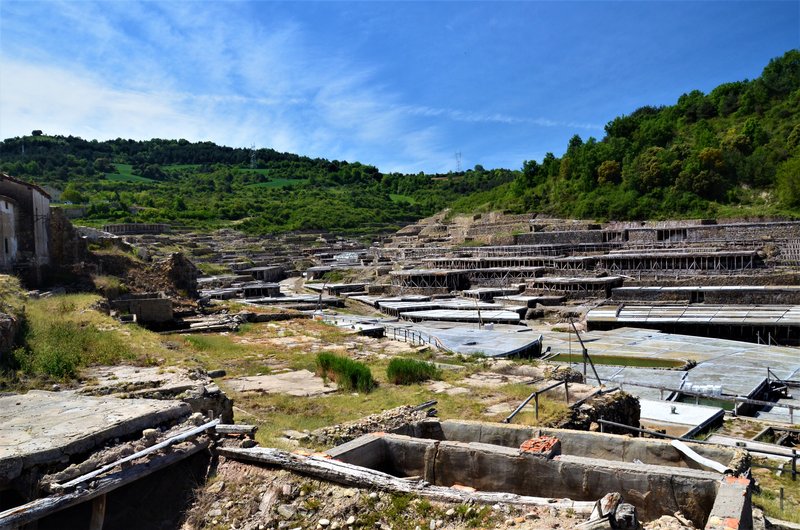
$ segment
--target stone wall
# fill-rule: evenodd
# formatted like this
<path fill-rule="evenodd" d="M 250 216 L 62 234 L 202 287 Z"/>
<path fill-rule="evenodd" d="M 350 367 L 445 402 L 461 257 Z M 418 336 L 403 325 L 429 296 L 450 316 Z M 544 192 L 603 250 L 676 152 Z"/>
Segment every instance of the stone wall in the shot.
<path fill-rule="evenodd" d="M 516 235 L 514 239 L 516 245 L 562 244 L 600 244 L 604 242 L 604 232 L 600 230 L 574 230 L 572 231 L 552 231 L 530 232 Z"/>
<path fill-rule="evenodd" d="M 687 458 L 668 443 L 662 440 L 567 429 L 542 428 L 520 425 L 462 420 L 427 420 L 405 426 L 393 432 L 399 434 L 430 439 L 469 442 L 477 442 L 513 448 L 518 448 L 524 441 L 544 435 L 560 439 L 563 453 L 612 461 L 631 461 L 638 459 L 646 464 L 681 468 L 702 469 L 696 462 Z M 715 445 L 697 445 L 687 442 L 696 453 L 722 463 L 741 473 L 749 467 L 749 461 L 742 458 L 746 451 Z"/>
<path fill-rule="evenodd" d="M 714 289 L 692 288 L 675 288 L 663 287 L 656 289 L 636 289 L 616 288 L 612 290 L 612 300 L 623 302 L 660 302 L 699 303 L 727 305 L 739 305 L 744 299 L 749 304 L 774 305 L 800 305 L 800 289 L 773 287 L 766 288 L 756 287 L 738 286 L 733 288 Z"/>
<path fill-rule="evenodd" d="M 88 249 L 86 240 L 82 238 L 66 216 L 62 209 L 58 208 L 52 208 L 49 221 L 50 241 L 50 254 L 52 261 L 54 267 L 65 267 L 86 260 L 88 255 Z"/>
<path fill-rule="evenodd" d="M 171 300 L 166 298 L 129 296 L 124 298 L 112 301 L 110 306 L 119 311 L 135 315 L 137 322 L 148 323 L 163 323 L 173 320 L 173 312 Z"/>
<path fill-rule="evenodd" d="M 16 340 L 21 324 L 20 319 L 8 314 L 0 313 L 0 367 L 7 363 L 10 353 L 16 344 Z"/>
<path fill-rule="evenodd" d="M 399 476 L 417 476 L 437 486 L 467 485 L 481 491 L 505 492 L 523 495 L 590 501 L 599 499 L 610 492 L 622 492 L 624 499 L 635 506 L 641 518 L 648 521 L 680 510 L 699 527 L 705 523 L 715 501 L 721 475 L 710 471 L 632 462 L 628 460 L 608 460 L 572 454 L 562 445 L 562 454 L 551 459 L 541 454 L 520 451 L 519 446 L 509 447 L 491 443 L 425 439 L 393 434 L 375 434 L 354 441 L 346 447 L 335 448 L 327 453 L 333 457 L 345 462 L 381 470 Z M 658 442 L 661 447 L 670 447 L 663 442 Z"/>
<path fill-rule="evenodd" d="M 38 187 L 13 178 L 4 174 L 0 174 L 0 195 L 12 199 L 16 204 L 15 218 L 16 222 L 16 236 L 18 247 L 18 260 L 34 261 L 38 265 L 44 265 L 48 263 L 49 257 L 47 246 L 47 227 L 49 215 L 49 197 Z"/>

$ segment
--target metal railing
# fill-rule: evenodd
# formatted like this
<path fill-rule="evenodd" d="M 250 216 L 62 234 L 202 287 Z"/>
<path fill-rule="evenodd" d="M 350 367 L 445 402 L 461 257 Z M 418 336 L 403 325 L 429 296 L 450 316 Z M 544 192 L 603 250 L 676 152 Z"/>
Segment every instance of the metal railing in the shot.
<path fill-rule="evenodd" d="M 692 443 L 707 445 L 720 445 L 713 442 L 683 438 L 670 435 L 656 431 L 641 428 L 602 419 L 597 420 L 601 427 L 601 432 L 604 432 L 604 426 L 612 426 L 618 428 L 626 429 L 631 431 L 672 440 L 689 441 Z M 792 480 L 795 481 L 798 474 L 797 467 L 798 454 L 795 448 L 791 448 L 791 456 L 787 454 L 761 449 L 746 447 L 734 446 L 737 448 L 743 449 L 750 452 L 783 458 L 791 461 L 791 472 Z M 782 472 L 784 471 L 783 467 L 778 467 L 755 463 L 751 463 L 751 467 L 762 468 Z"/>
<path fill-rule="evenodd" d="M 539 417 L 539 396 L 542 394 L 560 386 L 563 384 L 565 389 L 565 398 L 567 403 L 569 403 L 569 394 L 568 381 L 564 380 L 552 384 L 542 389 L 532 392 L 529 397 L 524 400 L 510 415 L 503 420 L 504 423 L 508 423 L 532 400 L 534 400 L 535 419 L 538 421 Z"/>

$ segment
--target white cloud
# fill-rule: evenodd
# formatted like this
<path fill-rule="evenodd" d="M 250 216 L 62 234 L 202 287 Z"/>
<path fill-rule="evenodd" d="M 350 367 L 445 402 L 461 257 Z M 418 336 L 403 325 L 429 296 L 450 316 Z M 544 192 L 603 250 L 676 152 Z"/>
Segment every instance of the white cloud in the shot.
<path fill-rule="evenodd" d="M 6 137 L 27 134 L 35 128 L 54 134 L 70 134 L 90 138 L 130 137 L 134 138 L 167 137 L 201 139 L 202 122 L 196 117 L 181 111 L 175 100 L 164 96 L 156 97 L 151 93 L 115 89 L 105 85 L 86 72 L 71 71 L 54 66 L 29 64 L 3 57 L 0 63 L 3 73 L 3 79 L 0 85 L 0 135 Z"/>
<path fill-rule="evenodd" d="M 499 113 L 490 113 L 470 112 L 446 108 L 435 108 L 426 106 L 410 105 L 403 105 L 396 108 L 411 115 L 431 117 L 444 117 L 454 121 L 474 123 L 493 123 L 513 125 L 518 124 L 524 124 L 545 127 L 566 127 L 590 130 L 602 130 L 604 126 L 596 124 L 558 121 L 545 118 L 533 118 L 512 116 Z"/>
<path fill-rule="evenodd" d="M 207 140 L 230 146 L 256 145 L 310 156 L 363 161 L 386 171 L 445 171 L 453 169 L 453 146 L 449 146 L 444 121 L 551 127 L 565 124 L 550 120 L 521 118 L 495 113 L 468 112 L 405 104 L 403 96 L 381 84 L 379 66 L 359 63 L 341 51 L 318 48 L 303 26 L 286 17 L 266 25 L 253 23 L 234 4 L 180 3 L 111 3 L 93 4 L 67 2 L 53 5 L 53 16 L 40 28 L 20 11 L 1 24 L 15 29 L 11 38 L 4 39 L 0 53 L 0 137 L 28 134 L 35 128 L 53 134 L 70 134 L 90 139 L 129 138 L 184 138 L 192 141 Z M 46 33 L 61 23 L 74 28 L 80 45 L 69 43 L 69 63 L 64 61 L 64 53 Z"/>

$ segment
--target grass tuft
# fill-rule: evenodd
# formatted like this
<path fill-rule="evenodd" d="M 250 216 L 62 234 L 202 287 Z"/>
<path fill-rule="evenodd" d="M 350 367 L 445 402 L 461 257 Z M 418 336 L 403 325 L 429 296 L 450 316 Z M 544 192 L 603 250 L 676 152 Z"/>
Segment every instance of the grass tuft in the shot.
<path fill-rule="evenodd" d="M 371 391 L 377 385 L 368 366 L 363 363 L 352 360 L 346 357 L 339 356 L 328 352 L 323 352 L 317 355 L 316 362 L 316 368 L 317 374 L 330 379 L 337 383 L 338 387 L 343 390 L 354 390 L 366 393 Z"/>
<path fill-rule="evenodd" d="M 407 385 L 421 382 L 432 379 L 441 379 L 441 371 L 433 364 L 428 362 L 407 358 L 394 358 L 390 362 L 387 368 L 387 378 L 392 384 Z"/>

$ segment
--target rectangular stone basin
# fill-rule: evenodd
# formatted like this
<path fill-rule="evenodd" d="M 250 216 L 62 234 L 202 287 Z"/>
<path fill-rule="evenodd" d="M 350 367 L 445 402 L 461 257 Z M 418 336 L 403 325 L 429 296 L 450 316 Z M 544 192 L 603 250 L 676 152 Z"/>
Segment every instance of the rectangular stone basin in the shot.
<path fill-rule="evenodd" d="M 641 520 L 648 521 L 679 510 L 701 528 L 709 520 L 723 476 L 719 473 L 703 469 L 664 441 L 578 431 L 534 428 L 501 424 L 457 421 L 425 421 L 408 425 L 398 433 L 380 433 L 367 435 L 327 451 L 332 457 L 348 463 L 382 471 L 398 477 L 418 477 L 436 486 L 465 485 L 481 491 L 506 492 L 527 496 L 565 498 L 581 501 L 596 500 L 611 492 L 619 492 L 625 501 L 634 505 Z M 560 454 L 554 456 L 521 451 L 520 446 L 525 441 L 542 435 L 558 438 L 561 443 Z M 736 460 L 737 450 L 695 444 L 692 448 L 704 456 L 728 465 Z"/>

